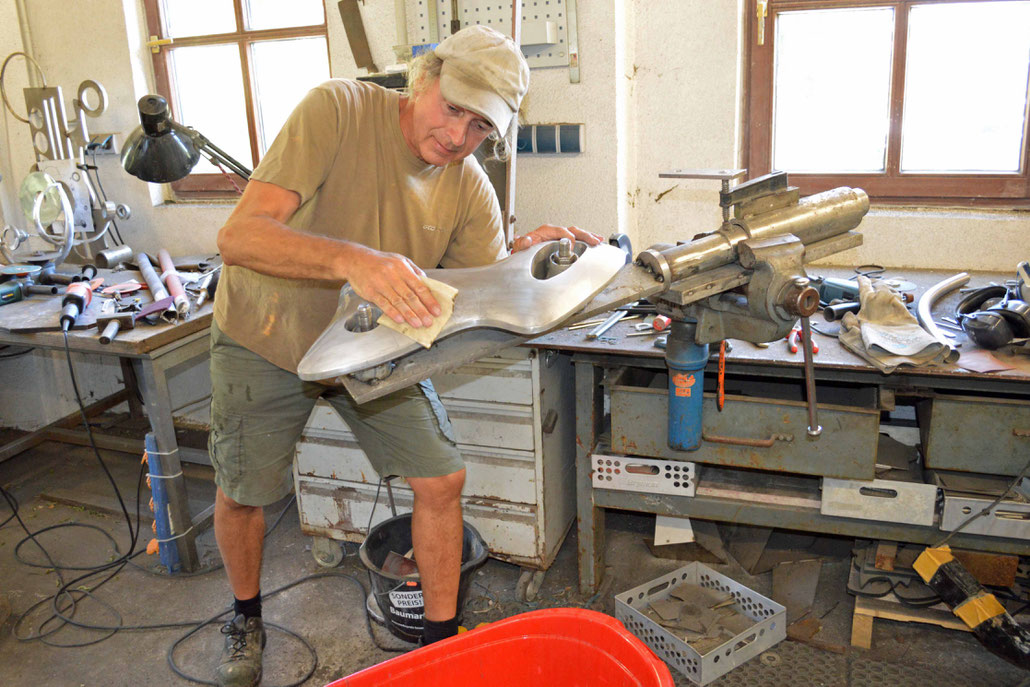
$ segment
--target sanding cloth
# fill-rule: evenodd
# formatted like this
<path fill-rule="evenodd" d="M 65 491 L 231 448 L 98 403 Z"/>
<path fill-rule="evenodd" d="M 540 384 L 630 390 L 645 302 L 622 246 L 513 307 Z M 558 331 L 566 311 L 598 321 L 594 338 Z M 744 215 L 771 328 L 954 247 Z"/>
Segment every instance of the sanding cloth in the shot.
<path fill-rule="evenodd" d="M 435 317 L 430 327 L 413 328 L 407 322 L 397 323 L 391 318 L 384 314 L 380 316 L 378 323 L 401 333 L 411 338 L 426 348 L 430 348 L 433 342 L 449 320 L 453 311 L 453 302 L 459 290 L 445 283 L 423 276 L 422 280 L 430 290 L 440 307 L 441 311 L 440 315 Z"/>

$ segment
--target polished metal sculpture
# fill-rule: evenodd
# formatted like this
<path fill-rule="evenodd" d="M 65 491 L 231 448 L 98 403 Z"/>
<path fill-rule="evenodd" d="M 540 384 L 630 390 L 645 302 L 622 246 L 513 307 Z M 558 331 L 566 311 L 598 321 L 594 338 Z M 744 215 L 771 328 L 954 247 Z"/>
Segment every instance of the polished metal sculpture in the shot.
<path fill-rule="evenodd" d="M 492 265 L 473 268 L 426 270 L 428 276 L 458 289 L 451 318 L 439 335 L 438 340 L 460 331 L 476 328 L 494 328 L 520 335 L 533 335 L 545 332 L 559 325 L 600 292 L 626 263 L 626 252 L 609 244 L 590 247 L 580 241 L 575 244 L 549 241 L 517 253 Z M 359 308 L 368 304 L 346 284 L 341 291 L 337 312 L 330 324 L 299 363 L 298 374 L 304 380 L 329 380 L 386 363 L 421 348 L 419 344 L 403 334 L 386 327 L 376 326 L 366 332 L 360 320 L 369 320 L 366 308 L 359 319 Z M 373 306 L 372 320 L 377 320 L 381 312 Z"/>

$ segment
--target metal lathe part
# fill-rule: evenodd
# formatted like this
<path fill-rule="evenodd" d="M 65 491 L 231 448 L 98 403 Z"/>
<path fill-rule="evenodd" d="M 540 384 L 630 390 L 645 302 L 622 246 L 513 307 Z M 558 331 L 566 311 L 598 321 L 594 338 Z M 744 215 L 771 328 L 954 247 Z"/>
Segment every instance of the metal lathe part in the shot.
<path fill-rule="evenodd" d="M 96 264 L 100 267 L 105 269 L 112 268 L 120 264 L 131 260 L 133 256 L 133 252 L 131 247 L 127 245 L 123 245 L 106 249 L 98 252 L 95 257 Z"/>
<path fill-rule="evenodd" d="M 638 263 L 650 270 L 658 281 L 672 283 L 698 273 L 731 263 L 737 258 L 736 245 L 745 240 L 793 234 L 806 245 L 842 234 L 857 227 L 869 209 L 869 199 L 864 190 L 847 187 L 840 187 L 803 198 L 796 205 L 741 219 L 732 220 L 716 231 L 689 242 L 663 250 L 647 249 L 638 256 Z"/>

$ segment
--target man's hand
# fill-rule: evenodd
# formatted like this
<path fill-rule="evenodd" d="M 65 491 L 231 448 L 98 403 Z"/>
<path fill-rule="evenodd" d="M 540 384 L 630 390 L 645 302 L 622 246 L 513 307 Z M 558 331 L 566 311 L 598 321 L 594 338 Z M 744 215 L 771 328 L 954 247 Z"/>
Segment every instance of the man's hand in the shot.
<path fill-rule="evenodd" d="M 379 307 L 386 315 L 398 323 L 406 322 L 415 329 L 432 325 L 434 317 L 440 315 L 441 308 L 421 278 L 426 275 L 414 262 L 402 255 L 378 251 L 353 242 L 349 247 L 347 258 L 346 277 L 351 286 L 358 295 Z"/>
<path fill-rule="evenodd" d="M 548 224 L 540 226 L 535 230 L 525 235 L 516 237 L 512 246 L 512 252 L 524 250 L 534 245 L 547 241 L 568 238 L 574 241 L 582 241 L 593 247 L 605 241 L 600 235 L 580 229 L 574 226 L 564 227 Z"/>

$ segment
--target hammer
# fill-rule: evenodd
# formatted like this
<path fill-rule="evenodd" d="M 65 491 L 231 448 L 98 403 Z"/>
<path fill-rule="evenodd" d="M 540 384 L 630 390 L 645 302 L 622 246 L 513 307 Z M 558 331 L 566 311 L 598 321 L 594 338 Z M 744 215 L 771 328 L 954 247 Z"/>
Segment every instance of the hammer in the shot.
<path fill-rule="evenodd" d="M 97 325 L 101 332 L 99 339 L 100 343 L 105 345 L 111 343 L 121 329 L 134 329 L 136 320 L 136 313 L 130 310 L 119 311 L 115 310 L 115 301 L 111 300 L 104 304 L 96 319 Z"/>

